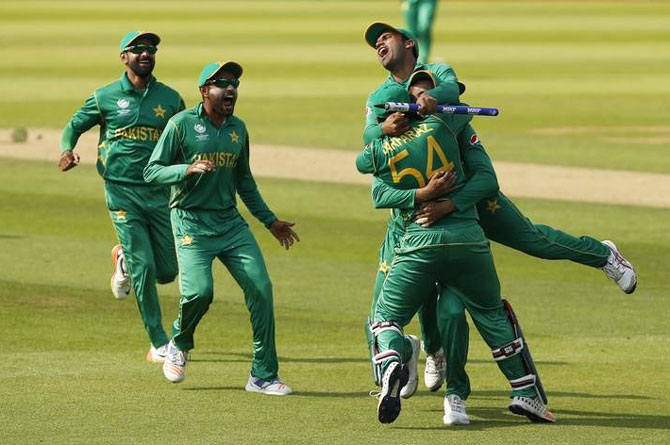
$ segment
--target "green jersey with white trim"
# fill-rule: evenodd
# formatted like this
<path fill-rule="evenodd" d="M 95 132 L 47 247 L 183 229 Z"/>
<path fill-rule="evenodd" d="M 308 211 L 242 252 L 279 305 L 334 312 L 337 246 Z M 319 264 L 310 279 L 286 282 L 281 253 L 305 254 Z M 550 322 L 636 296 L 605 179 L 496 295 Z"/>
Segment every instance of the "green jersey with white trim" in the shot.
<path fill-rule="evenodd" d="M 80 109 L 76 111 L 64 130 L 61 140 L 61 151 L 72 151 L 81 135 L 95 125 L 100 125 L 97 166 L 98 171 L 105 180 L 142 185 L 146 184 L 143 178 L 143 170 L 166 124 L 171 117 L 185 108 L 183 99 L 176 91 L 152 77 L 144 90 L 135 90 L 125 72 L 119 80 L 95 90 Z"/>

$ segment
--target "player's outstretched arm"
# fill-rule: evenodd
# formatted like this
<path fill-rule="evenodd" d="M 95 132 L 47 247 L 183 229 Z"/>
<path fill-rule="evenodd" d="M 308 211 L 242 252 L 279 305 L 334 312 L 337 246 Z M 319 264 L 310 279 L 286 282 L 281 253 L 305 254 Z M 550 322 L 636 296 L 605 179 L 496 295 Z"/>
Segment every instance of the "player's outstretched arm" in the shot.
<path fill-rule="evenodd" d="M 249 166 L 249 158 L 250 154 L 248 133 L 239 157 L 236 168 L 237 188 L 237 192 L 245 205 L 254 216 L 268 228 L 277 219 L 273 212 L 268 207 L 260 193 Z"/>

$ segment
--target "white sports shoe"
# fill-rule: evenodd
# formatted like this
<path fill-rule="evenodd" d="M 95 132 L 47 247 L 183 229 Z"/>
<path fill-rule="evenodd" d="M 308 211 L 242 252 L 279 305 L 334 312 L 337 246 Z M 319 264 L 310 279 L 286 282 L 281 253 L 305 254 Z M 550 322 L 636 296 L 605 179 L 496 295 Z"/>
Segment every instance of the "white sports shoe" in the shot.
<path fill-rule="evenodd" d="M 424 382 L 426 387 L 432 392 L 437 391 L 441 386 L 445 379 L 446 371 L 446 361 L 442 347 L 435 354 L 426 354 L 426 358 L 424 376 Z"/>
<path fill-rule="evenodd" d="M 554 414 L 548 411 L 542 400 L 538 397 L 531 398 L 515 396 L 509 406 L 509 409 L 512 413 L 525 416 L 533 422 L 547 422 L 552 423 L 556 422 L 556 418 Z"/>
<path fill-rule="evenodd" d="M 112 292 L 116 299 L 123 299 L 129 296 L 131 291 L 130 280 L 126 267 L 123 252 L 120 244 L 113 247 L 111 254 L 114 270 L 110 281 Z"/>
<path fill-rule="evenodd" d="M 277 378 L 266 380 L 249 375 L 249 378 L 245 387 L 246 392 L 254 392 L 269 395 L 273 395 L 284 396 L 292 393 L 292 389 L 285 384 L 281 379 Z"/>
<path fill-rule="evenodd" d="M 163 363 L 168 353 L 169 343 L 167 343 L 157 348 L 155 348 L 152 344 L 146 355 L 146 361 L 154 363 Z M 188 361 L 188 356 L 187 359 Z"/>
<path fill-rule="evenodd" d="M 407 384 L 401 388 L 400 395 L 403 398 L 407 399 L 414 395 L 417 390 L 418 384 L 418 361 L 420 349 L 420 342 L 416 336 L 410 335 L 405 337 L 411 342 L 413 353 L 406 365 L 408 369 L 409 373 Z"/>
<path fill-rule="evenodd" d="M 455 394 L 450 394 L 444 398 L 444 412 L 443 423 L 446 425 L 469 425 L 470 420 L 466 412 L 466 402 L 457 395 Z"/>
<path fill-rule="evenodd" d="M 609 240 L 605 240 L 601 242 L 608 247 L 611 252 L 607 260 L 607 262 L 602 268 L 603 272 L 611 279 L 616 282 L 619 287 L 627 294 L 631 294 L 635 291 L 637 283 L 637 278 L 632 264 L 620 254 L 615 244 Z"/>
<path fill-rule="evenodd" d="M 408 380 L 408 371 L 407 366 L 402 365 L 398 362 L 391 362 L 388 366 L 382 378 L 382 383 L 381 390 L 378 396 L 379 401 L 377 409 L 378 419 L 380 423 L 392 423 L 399 416 L 401 409 L 401 404 L 400 389 L 406 385 Z"/>
<path fill-rule="evenodd" d="M 186 372 L 187 356 L 188 353 L 177 349 L 172 340 L 168 344 L 168 352 L 164 360 L 163 369 L 164 376 L 172 383 L 178 383 L 184 380 Z"/>

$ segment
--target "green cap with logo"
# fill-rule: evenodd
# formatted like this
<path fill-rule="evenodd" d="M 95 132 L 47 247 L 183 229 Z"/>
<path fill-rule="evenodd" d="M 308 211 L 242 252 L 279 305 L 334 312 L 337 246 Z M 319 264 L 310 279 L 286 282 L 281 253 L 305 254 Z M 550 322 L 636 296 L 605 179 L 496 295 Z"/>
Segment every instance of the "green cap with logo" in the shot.
<path fill-rule="evenodd" d="M 431 82 L 433 89 L 437 84 L 437 83 L 433 75 L 432 71 L 426 70 L 416 70 L 410 77 L 408 83 L 408 88 L 418 81 L 423 80 L 427 80 Z M 462 82 L 457 82 L 459 89 L 459 95 L 465 93 L 466 87 Z"/>
<path fill-rule="evenodd" d="M 382 105 L 387 102 L 395 102 L 406 103 L 410 102 L 410 96 L 407 90 L 402 85 L 395 83 L 390 84 L 385 84 L 371 94 L 370 101 L 373 105 L 372 111 L 379 118 L 384 118 L 391 113 L 387 111 L 382 107 L 377 107 L 377 105 Z"/>
<path fill-rule="evenodd" d="M 377 40 L 381 34 L 387 31 L 398 33 L 407 39 L 415 42 L 413 49 L 414 56 L 418 59 L 418 43 L 413 33 L 403 28 L 397 28 L 382 22 L 374 22 L 367 27 L 364 34 L 365 40 L 371 47 L 375 48 Z"/>
<path fill-rule="evenodd" d="M 235 77 L 239 79 L 242 75 L 243 69 L 237 62 L 233 61 L 228 61 L 224 62 L 215 62 L 207 64 L 202 70 L 199 77 L 198 84 L 200 86 L 204 86 L 207 81 L 215 77 L 219 73 L 223 71 L 227 71 L 232 73 Z"/>
<path fill-rule="evenodd" d="M 141 30 L 134 30 L 125 35 L 122 39 L 120 43 L 120 50 L 124 51 L 131 47 L 136 40 L 142 37 L 148 39 L 156 47 L 160 42 L 160 37 L 156 34 L 148 32 Z"/>

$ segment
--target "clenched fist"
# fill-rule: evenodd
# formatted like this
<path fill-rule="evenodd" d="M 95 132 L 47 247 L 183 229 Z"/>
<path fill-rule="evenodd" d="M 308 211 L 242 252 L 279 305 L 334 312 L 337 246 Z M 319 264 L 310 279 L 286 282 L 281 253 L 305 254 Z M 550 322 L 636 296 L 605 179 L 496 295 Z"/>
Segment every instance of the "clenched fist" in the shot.
<path fill-rule="evenodd" d="M 61 155 L 58 162 L 58 166 L 60 170 L 64 172 L 69 170 L 75 167 L 79 164 L 80 160 L 80 156 L 72 151 L 64 151 Z"/>

